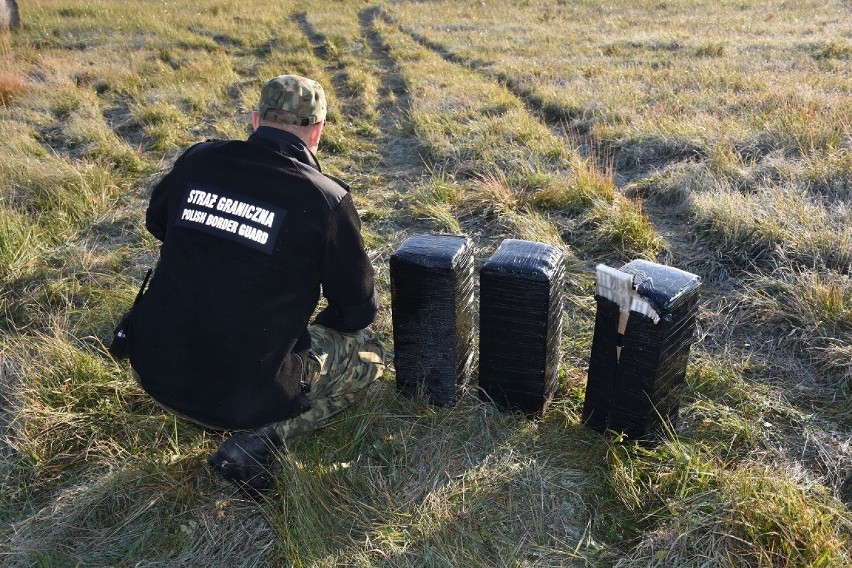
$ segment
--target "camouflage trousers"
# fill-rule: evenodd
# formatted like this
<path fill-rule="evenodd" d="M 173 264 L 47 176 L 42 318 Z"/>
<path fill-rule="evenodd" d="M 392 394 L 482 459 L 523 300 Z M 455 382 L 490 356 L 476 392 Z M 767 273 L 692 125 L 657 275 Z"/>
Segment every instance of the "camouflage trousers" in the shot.
<path fill-rule="evenodd" d="M 370 384 L 384 373 L 386 352 L 378 338 L 369 330 L 362 330 L 355 333 L 343 333 L 318 325 L 308 326 L 312 344 L 306 367 L 306 380 L 310 385 L 308 396 L 311 402 L 310 409 L 295 417 L 271 425 L 284 442 L 307 434 L 327 424 L 330 418 L 363 399 Z"/>

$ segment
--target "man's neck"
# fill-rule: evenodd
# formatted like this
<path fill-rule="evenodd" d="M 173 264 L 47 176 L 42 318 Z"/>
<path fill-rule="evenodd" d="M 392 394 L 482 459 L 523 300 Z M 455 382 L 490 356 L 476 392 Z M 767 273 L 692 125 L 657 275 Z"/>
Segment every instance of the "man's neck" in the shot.
<path fill-rule="evenodd" d="M 249 136 L 249 141 L 260 143 L 273 149 L 280 153 L 293 158 L 320 171 L 321 169 L 316 156 L 300 137 L 290 132 L 272 127 L 266 126 L 260 126 Z"/>

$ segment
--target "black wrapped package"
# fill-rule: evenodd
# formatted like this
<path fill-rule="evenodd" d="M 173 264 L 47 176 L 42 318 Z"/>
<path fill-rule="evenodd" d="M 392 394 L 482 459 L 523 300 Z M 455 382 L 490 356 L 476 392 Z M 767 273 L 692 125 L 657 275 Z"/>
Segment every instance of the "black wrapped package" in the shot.
<path fill-rule="evenodd" d="M 396 378 L 397 388 L 408 396 L 422 390 L 431 404 L 451 405 L 456 402 L 459 388 L 470 380 L 473 360 L 473 295 L 474 287 L 472 246 L 470 240 L 461 236 L 420 234 L 408 238 L 390 258 L 390 268 Z"/>
<path fill-rule="evenodd" d="M 673 426 L 677 424 L 679 405 L 690 349 L 695 337 L 695 325 L 701 278 L 688 272 L 642 260 L 633 260 L 617 270 L 603 265 L 597 267 L 597 311 L 583 413 L 585 424 L 598 431 L 611 430 L 624 433 L 631 439 L 653 440 L 661 437 L 666 421 Z"/>
<path fill-rule="evenodd" d="M 555 392 L 558 384 L 559 347 L 563 320 L 564 254 L 559 248 L 538 242 L 508 239 L 502 243 L 480 271 L 480 348 L 479 387 L 500 409 L 534 414 L 543 411 Z"/>

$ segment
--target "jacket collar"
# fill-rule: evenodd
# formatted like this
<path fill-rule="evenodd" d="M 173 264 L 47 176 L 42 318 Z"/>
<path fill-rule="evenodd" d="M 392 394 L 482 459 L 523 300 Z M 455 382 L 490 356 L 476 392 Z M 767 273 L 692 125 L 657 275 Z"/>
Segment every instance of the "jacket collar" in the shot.
<path fill-rule="evenodd" d="M 256 143 L 310 166 L 321 172 L 320 166 L 316 157 L 300 138 L 294 134 L 283 130 L 266 126 L 261 126 L 251 134 L 248 139 L 251 143 Z"/>

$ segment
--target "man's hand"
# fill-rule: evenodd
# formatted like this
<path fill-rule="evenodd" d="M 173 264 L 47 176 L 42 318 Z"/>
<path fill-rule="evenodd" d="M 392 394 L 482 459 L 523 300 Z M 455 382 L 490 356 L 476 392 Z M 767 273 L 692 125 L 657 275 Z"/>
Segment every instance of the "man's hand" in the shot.
<path fill-rule="evenodd" d="M 274 485 L 271 468 L 275 460 L 275 452 L 283 443 L 270 425 L 254 431 L 237 433 L 233 435 L 222 443 L 216 453 L 208 459 L 208 464 L 226 480 L 234 484 L 240 489 L 252 497 L 257 498 L 263 493 L 272 489 Z"/>

